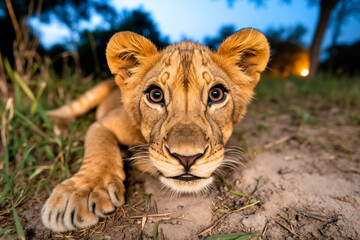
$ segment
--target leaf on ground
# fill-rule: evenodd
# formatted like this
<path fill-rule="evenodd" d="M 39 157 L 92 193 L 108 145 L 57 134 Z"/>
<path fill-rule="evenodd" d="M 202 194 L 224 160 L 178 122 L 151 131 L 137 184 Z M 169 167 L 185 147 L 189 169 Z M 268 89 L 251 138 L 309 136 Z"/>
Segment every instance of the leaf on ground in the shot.
<path fill-rule="evenodd" d="M 240 196 L 248 198 L 252 198 L 252 197 L 244 193 L 231 190 L 230 189 L 230 193 Z"/>
<path fill-rule="evenodd" d="M 245 240 L 250 239 L 254 237 L 261 236 L 261 234 L 260 232 L 257 232 L 253 233 L 236 233 L 221 235 L 213 235 L 206 238 L 206 240 Z"/>
<path fill-rule="evenodd" d="M 261 176 L 257 178 L 255 178 L 255 179 L 257 183 L 256 188 L 255 186 L 255 190 L 258 190 L 260 188 L 261 184 L 264 180 L 264 178 L 265 177 Z"/>

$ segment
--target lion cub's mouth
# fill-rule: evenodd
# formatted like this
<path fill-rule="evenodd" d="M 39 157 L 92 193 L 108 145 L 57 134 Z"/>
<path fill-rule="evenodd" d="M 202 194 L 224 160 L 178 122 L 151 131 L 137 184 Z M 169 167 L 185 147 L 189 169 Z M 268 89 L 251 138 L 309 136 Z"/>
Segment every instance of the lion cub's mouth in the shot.
<path fill-rule="evenodd" d="M 205 178 L 200 177 L 190 174 L 181 174 L 181 175 L 173 177 L 170 178 L 183 181 L 191 181 L 196 180 L 203 179 Z"/>

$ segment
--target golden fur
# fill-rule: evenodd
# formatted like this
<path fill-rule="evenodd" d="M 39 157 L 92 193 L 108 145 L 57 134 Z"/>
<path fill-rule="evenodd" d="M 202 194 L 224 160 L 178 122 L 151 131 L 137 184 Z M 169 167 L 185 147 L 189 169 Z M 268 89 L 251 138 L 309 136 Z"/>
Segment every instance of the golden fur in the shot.
<path fill-rule="evenodd" d="M 124 188 L 123 183 L 125 176 L 121 154 L 118 144 L 132 146 L 147 144 L 148 150 L 145 155 L 134 156 L 136 168 L 157 175 L 162 183 L 177 192 L 196 192 L 203 191 L 212 183 L 214 171 L 222 164 L 224 157 L 224 146 L 232 133 L 233 125 L 239 122 L 245 113 L 246 107 L 253 95 L 253 90 L 267 64 L 269 57 L 269 48 L 267 40 L 261 32 L 253 29 L 243 29 L 229 37 L 222 43 L 217 52 L 210 51 L 207 47 L 191 42 L 184 41 L 170 46 L 159 52 L 149 40 L 133 32 L 121 32 L 114 35 L 109 42 L 106 52 L 109 67 L 121 92 L 114 88 L 113 82 L 105 82 L 91 90 L 70 104 L 59 109 L 47 112 L 50 116 L 68 118 L 78 116 L 98 104 L 97 121 L 90 126 L 85 138 L 85 153 L 83 163 L 78 173 L 56 186 L 43 208 L 42 219 L 45 226 L 55 231 L 65 231 L 88 227 L 97 223 L 98 219 L 112 213 L 118 207 L 124 203 Z M 149 90 L 158 88 L 162 94 L 161 105 L 149 99 Z M 212 101 L 209 94 L 218 85 L 224 95 L 221 101 Z"/>

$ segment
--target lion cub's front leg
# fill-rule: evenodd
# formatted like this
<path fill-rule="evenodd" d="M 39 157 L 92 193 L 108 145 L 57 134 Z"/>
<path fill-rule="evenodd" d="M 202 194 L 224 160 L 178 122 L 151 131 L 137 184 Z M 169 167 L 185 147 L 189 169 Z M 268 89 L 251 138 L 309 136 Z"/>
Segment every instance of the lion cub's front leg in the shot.
<path fill-rule="evenodd" d="M 132 134 L 128 129 L 126 132 L 123 127 L 128 128 L 127 119 L 119 119 L 119 115 L 117 115 L 91 125 L 85 137 L 85 152 L 83 164 L 78 172 L 74 176 L 55 187 L 50 197 L 45 204 L 42 211 L 42 220 L 45 226 L 53 230 L 62 232 L 91 226 L 98 222 L 99 217 L 104 217 L 114 212 L 115 208 L 124 204 L 124 191 L 123 180 L 126 178 L 123 170 L 123 163 L 118 145 L 119 140 L 121 141 L 117 135 L 123 135 L 127 137 Z M 116 131 L 125 131 L 121 134 Z M 109 131 L 113 128 L 117 129 L 114 131 Z M 116 125 L 121 124 L 121 126 Z"/>

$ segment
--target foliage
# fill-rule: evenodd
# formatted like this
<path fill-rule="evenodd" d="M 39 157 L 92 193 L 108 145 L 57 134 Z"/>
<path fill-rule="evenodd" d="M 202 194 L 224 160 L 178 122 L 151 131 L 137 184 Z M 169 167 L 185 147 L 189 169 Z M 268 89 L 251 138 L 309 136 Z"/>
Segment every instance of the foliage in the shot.
<path fill-rule="evenodd" d="M 221 42 L 229 36 L 236 32 L 235 26 L 233 25 L 224 25 L 226 26 L 222 26 L 219 31 L 217 36 L 211 37 L 209 36 L 205 37 L 204 41 L 205 45 L 209 47 L 210 49 L 214 49 L 216 50 L 220 46 Z"/>
<path fill-rule="evenodd" d="M 360 0 L 342 0 L 344 1 L 340 1 L 334 10 L 333 15 L 331 20 L 331 24 L 334 28 L 332 36 L 332 44 L 330 45 L 334 46 L 338 44 L 337 43 L 338 39 L 341 34 L 342 26 L 346 23 L 350 16 L 355 16 L 360 20 L 358 16 L 360 12 Z"/>
<path fill-rule="evenodd" d="M 33 76 L 27 84 L 16 72 L 12 72 L 12 76 L 18 76 L 17 80 L 13 82 L 11 96 L 4 101 L 0 100 L 0 116 L 2 120 L 0 124 L 1 136 L 0 161 L 0 169 L 4 170 L 0 175 L 0 218 L 13 219 L 14 225 L 4 229 L 11 232 L 17 232 L 16 237 L 24 239 L 24 232 L 18 217 L 17 210 L 21 205 L 28 201 L 31 197 L 40 193 L 49 193 L 55 184 L 65 178 L 69 177 L 72 171 L 80 166 L 83 154 L 83 141 L 84 131 L 94 119 L 92 113 L 83 119 L 67 123 L 67 130 L 61 134 L 45 114 L 45 110 L 63 104 L 65 100 L 62 94 L 66 93 L 77 96 L 96 82 L 90 85 L 71 74 L 61 80 L 54 78 L 45 85 L 40 76 Z M 8 63 L 7 64 L 9 71 L 13 71 Z"/>
<path fill-rule="evenodd" d="M 303 45 L 301 40 L 304 35 L 306 31 L 305 27 L 300 24 L 294 26 L 287 27 L 271 28 L 267 29 L 265 33 L 269 41 L 271 49 L 271 58 L 268 65 L 271 75 L 284 78 L 288 77 L 289 75 L 293 75 L 300 76 L 302 70 L 309 69 L 309 57 L 308 52 Z"/>
<path fill-rule="evenodd" d="M 339 76 L 354 76 L 360 74 L 359 64 L 360 50 L 360 41 L 359 41 L 351 45 L 341 44 L 343 45 L 337 45 L 333 46 L 328 49 L 329 58 L 320 65 L 320 68 L 327 72 L 332 73 Z"/>
<path fill-rule="evenodd" d="M 307 31 L 307 30 L 303 25 L 299 24 L 296 24 L 298 25 L 286 27 L 282 26 L 278 28 L 274 28 L 272 27 L 268 28 L 265 32 L 265 34 L 270 42 L 270 43 L 275 44 L 281 42 L 289 42 L 294 44 L 301 45 L 302 43 L 302 39 Z"/>
<path fill-rule="evenodd" d="M 288 27 L 272 28 L 267 29 L 265 33 L 269 41 L 271 49 L 271 58 L 268 67 L 271 71 L 271 75 L 274 76 L 285 78 L 292 74 L 293 75 L 299 75 L 303 69 L 309 69 L 308 53 L 302 43 L 302 38 L 306 32 L 305 27 L 300 24 Z M 204 40 L 205 44 L 211 48 L 216 50 L 224 39 L 234 33 L 236 30 L 233 25 L 224 25 L 215 36 L 207 36 Z"/>
<path fill-rule="evenodd" d="M 77 37 L 80 22 L 88 19 L 95 13 L 101 15 L 103 19 L 112 24 L 114 18 L 116 17 L 116 11 L 110 6 L 108 1 L 104 0 L 61 0 L 57 1 L 47 0 L 40 1 L 28 0 L 18 0 L 16 1 L 11 1 L 12 8 L 18 23 L 25 22 L 27 18 L 37 17 L 43 22 L 48 22 L 55 19 L 65 24 L 72 32 L 72 41 L 73 49 L 76 48 L 76 41 L 78 41 Z M 4 1 L 0 1 L 0 10 L 5 14 L 0 14 L 0 32 L 7 32 L 6 37 L 0 37 L 0 44 L 2 55 L 7 56 L 10 60 L 11 63 L 13 59 L 12 46 L 15 39 L 16 27 L 15 29 L 12 20 L 11 22 L 9 11 Z M 33 36 L 33 32 L 31 32 L 31 39 Z"/>
<path fill-rule="evenodd" d="M 41 11 L 34 11 L 34 1 L 26 0 L 14 2 L 13 7 L 17 19 L 33 17 L 35 13 L 39 15 L 40 20 L 45 22 L 50 21 L 54 18 L 64 23 L 72 32 L 72 38 L 70 44 L 66 43 L 63 45 L 58 44 L 47 50 L 36 44 L 35 49 L 42 55 L 48 55 L 53 61 L 55 72 L 65 74 L 69 67 L 79 75 L 96 73 L 98 75 L 104 76 L 108 74 L 105 56 L 105 49 L 107 43 L 113 34 L 119 31 L 132 31 L 148 37 L 158 48 L 165 47 L 168 43 L 167 37 L 162 37 L 149 13 L 141 9 L 137 9 L 130 11 L 125 10 L 119 14 L 112 8 L 107 1 L 99 1 L 95 0 L 87 1 L 83 0 L 75 1 L 44 1 L 41 6 Z M 4 11 L 5 15 L 0 15 L 0 22 L 6 22 L 6 24 L 2 24 L 0 28 L 4 28 L 3 31 L 8 32 L 7 37 L 0 38 L 1 54 L 7 57 L 12 66 L 14 59 L 15 44 L 14 47 L 15 33 L 8 11 L 7 6 L 2 2 L 0 8 Z M 82 21 L 87 20 L 94 14 L 100 15 L 107 24 L 100 26 L 92 32 L 80 29 L 79 25 Z M 22 21 L 19 35 L 29 36 L 29 39 L 39 41 L 33 35 L 33 30 L 28 33 L 21 33 L 25 28 L 29 29 L 26 22 Z M 25 3 L 33 4 L 33 6 L 23 7 Z M 74 52 L 66 52 L 66 50 L 77 50 Z M 80 71 L 81 66 L 82 72 Z"/>
<path fill-rule="evenodd" d="M 150 14 L 140 9 L 130 11 L 123 11 L 121 19 L 111 29 L 97 29 L 93 32 L 83 31 L 80 36 L 81 40 L 79 44 L 79 51 L 81 66 L 85 73 L 88 74 L 92 73 L 94 69 L 99 68 L 101 73 L 102 72 L 107 69 L 107 64 L 105 56 L 105 51 L 107 43 L 113 34 L 120 31 L 133 31 L 150 39 L 158 48 L 162 48 L 168 45 L 168 40 L 166 37 L 162 37 L 160 32 L 158 30 L 156 25 L 152 19 Z M 97 52 L 91 51 L 91 36 L 93 36 L 93 43 Z"/>
<path fill-rule="evenodd" d="M 309 76 L 310 78 L 314 77 L 319 65 L 319 60 L 321 44 L 323 40 L 324 35 L 328 25 L 329 20 L 332 16 L 335 21 L 335 30 L 333 36 L 333 45 L 337 44 L 336 43 L 337 37 L 340 34 L 342 25 L 349 16 L 356 14 L 360 12 L 360 0 L 306 0 L 310 4 L 319 6 L 319 17 L 316 24 L 316 28 L 311 45 L 309 49 L 310 71 Z M 258 6 L 264 6 L 268 0 L 249 0 L 249 2 L 253 2 Z M 227 0 L 230 7 L 238 0 Z M 293 0 L 281 0 L 286 3 L 291 3 Z M 334 14 L 331 13 L 336 9 Z"/>

